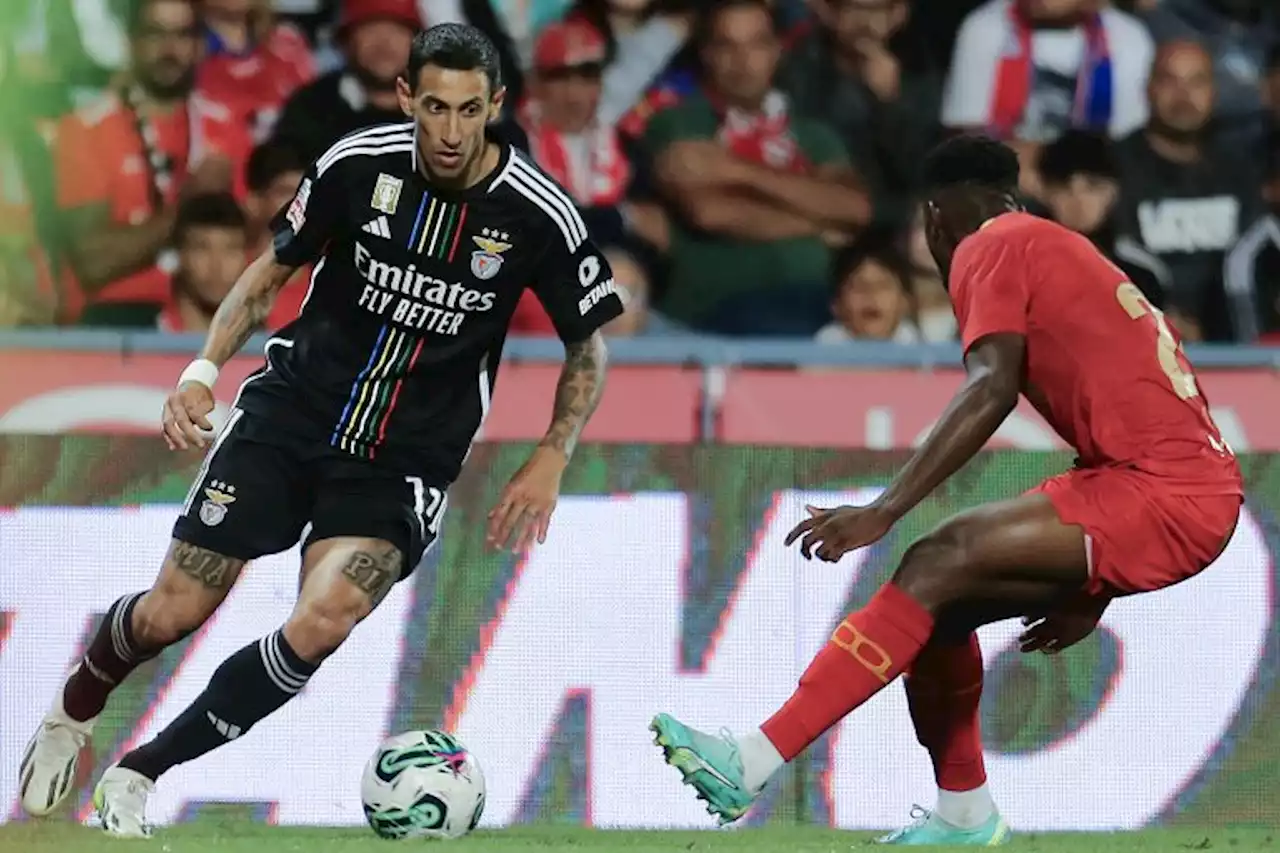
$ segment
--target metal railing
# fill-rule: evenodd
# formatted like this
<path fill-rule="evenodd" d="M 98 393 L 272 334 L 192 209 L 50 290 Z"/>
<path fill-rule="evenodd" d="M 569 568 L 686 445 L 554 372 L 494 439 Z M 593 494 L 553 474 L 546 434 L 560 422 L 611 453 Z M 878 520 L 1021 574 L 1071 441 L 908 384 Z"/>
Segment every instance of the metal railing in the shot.
<path fill-rule="evenodd" d="M 616 364 L 677 365 L 704 367 L 754 366 L 918 368 L 959 367 L 962 352 L 957 344 L 904 344 L 857 341 L 837 344 L 820 344 L 805 340 L 732 339 L 693 335 L 611 339 L 610 344 L 611 361 Z M 203 335 L 70 329 L 62 330 L 0 330 L 0 349 L 82 352 L 153 353 L 196 353 L 203 342 Z M 1280 368 L 1280 348 L 1212 344 L 1187 346 L 1188 355 L 1199 368 Z M 507 341 L 504 358 L 514 361 L 558 361 L 563 353 L 561 343 L 553 338 L 512 338 Z M 247 343 L 243 354 L 260 355 L 267 337 L 260 334 Z"/>

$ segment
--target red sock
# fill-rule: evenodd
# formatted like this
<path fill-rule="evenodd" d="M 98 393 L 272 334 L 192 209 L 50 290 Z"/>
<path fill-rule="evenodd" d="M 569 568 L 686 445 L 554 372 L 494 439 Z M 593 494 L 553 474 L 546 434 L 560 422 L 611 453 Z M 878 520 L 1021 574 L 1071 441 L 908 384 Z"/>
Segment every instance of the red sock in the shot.
<path fill-rule="evenodd" d="M 971 632 L 966 643 L 954 644 L 929 643 L 918 655 L 905 679 L 910 714 L 919 742 L 929 751 L 939 789 L 951 791 L 967 791 L 980 787 L 986 780 L 979 717 L 979 711 L 983 681 L 983 662 L 977 636 Z"/>
<path fill-rule="evenodd" d="M 780 710 L 762 725 L 762 730 L 785 760 L 789 761 L 830 728 L 904 672 L 928 640 L 933 626 L 933 616 L 910 596 L 892 584 L 885 584 L 864 608 L 847 616 L 803 674 L 796 691 Z"/>

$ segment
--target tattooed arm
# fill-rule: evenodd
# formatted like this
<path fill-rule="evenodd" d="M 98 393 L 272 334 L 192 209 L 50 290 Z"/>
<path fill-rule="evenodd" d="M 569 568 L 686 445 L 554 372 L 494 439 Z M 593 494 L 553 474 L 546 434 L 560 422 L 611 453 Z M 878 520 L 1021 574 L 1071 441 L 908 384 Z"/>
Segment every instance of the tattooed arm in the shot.
<path fill-rule="evenodd" d="M 598 404 L 603 392 L 607 358 L 607 349 L 602 333 L 598 330 L 585 340 L 566 345 L 566 354 L 556 391 L 552 422 L 539 446 L 561 451 L 567 460 L 572 454 L 582 431 Z"/>
<path fill-rule="evenodd" d="M 274 249 L 270 248 L 252 262 L 239 278 L 231 291 L 223 300 L 214 317 L 200 357 L 208 360 L 221 367 L 240 350 L 248 339 L 261 325 L 268 315 L 280 290 L 293 274 L 296 267 L 281 264 L 276 259 Z"/>
<path fill-rule="evenodd" d="M 276 260 L 274 249 L 268 249 L 245 270 L 217 310 L 199 357 L 220 368 L 231 359 L 266 318 L 280 289 L 293 274 L 295 267 L 282 264 Z M 205 448 L 207 434 L 214 429 L 208 417 L 215 407 L 212 385 L 216 377 L 216 370 L 212 380 L 195 378 L 179 381 L 179 386 L 167 398 L 162 415 L 162 433 L 170 449 L 185 450 L 192 446 Z"/>
<path fill-rule="evenodd" d="M 523 552 L 535 541 L 544 542 L 559 493 L 561 477 L 585 425 L 599 403 L 603 390 L 607 352 L 602 334 L 597 330 L 583 341 L 566 344 L 566 356 L 557 387 L 551 425 L 528 460 L 515 474 L 502 493 L 497 504 L 489 514 L 488 545 L 500 549 L 513 542 L 513 551 Z"/>

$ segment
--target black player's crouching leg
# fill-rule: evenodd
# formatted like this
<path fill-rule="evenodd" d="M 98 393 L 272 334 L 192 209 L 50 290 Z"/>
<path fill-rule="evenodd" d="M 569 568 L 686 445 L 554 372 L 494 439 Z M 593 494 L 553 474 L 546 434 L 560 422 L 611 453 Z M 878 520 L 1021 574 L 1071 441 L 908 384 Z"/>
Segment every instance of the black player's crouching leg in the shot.
<path fill-rule="evenodd" d="M 341 537 L 315 541 L 304 553 L 301 593 L 292 613 L 281 629 L 242 648 L 218 667 L 205 690 L 174 722 L 150 742 L 127 754 L 118 765 L 152 781 L 174 766 L 192 760 L 245 733 L 300 692 L 322 662 L 344 642 L 356 625 L 373 611 L 400 576 L 405 559 L 399 548 L 385 541 L 371 538 Z"/>

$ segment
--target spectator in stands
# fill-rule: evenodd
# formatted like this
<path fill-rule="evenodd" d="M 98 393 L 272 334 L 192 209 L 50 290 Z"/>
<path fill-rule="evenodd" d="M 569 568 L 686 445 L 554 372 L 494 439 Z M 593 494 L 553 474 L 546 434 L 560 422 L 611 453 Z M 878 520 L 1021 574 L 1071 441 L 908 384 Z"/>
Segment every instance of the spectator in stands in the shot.
<path fill-rule="evenodd" d="M 299 150 L 308 161 L 314 160 L 343 135 L 372 124 L 407 121 L 397 101 L 396 80 L 406 67 L 413 36 L 422 23 L 414 0 L 343 0 L 338 37 L 347 58 L 347 68 L 329 73 L 297 90 L 287 102 L 278 123 L 278 135 Z"/>
<path fill-rule="evenodd" d="M 251 262 L 271 245 L 273 237 L 270 222 L 275 215 L 291 202 L 308 164 L 293 146 L 277 140 L 269 140 L 255 148 L 249 158 L 246 169 L 247 196 L 243 206 L 246 214 L 247 258 Z M 312 266 L 308 264 L 299 268 L 278 294 L 265 326 L 272 330 L 279 328 L 297 317 L 308 291 Z"/>
<path fill-rule="evenodd" d="M 1280 38 L 1280 6 L 1272 0 L 1164 0 L 1144 16 L 1152 33 L 1159 44 L 1177 41 L 1195 41 L 1207 49 L 1213 60 L 1217 92 L 1214 117 L 1221 133 L 1228 133 L 1249 144 L 1260 145 L 1264 138 L 1262 89 L 1270 52 Z"/>
<path fill-rule="evenodd" d="M 830 251 L 823 239 L 845 243 L 870 220 L 870 203 L 848 165 L 844 148 L 829 126 L 791 113 L 786 96 L 771 87 L 781 50 L 768 5 L 764 0 L 719 0 L 706 10 L 697 36 L 705 72 L 704 89 L 652 118 L 644 142 L 653 162 L 656 183 L 679 222 L 672 228 L 669 285 L 658 305 L 670 318 L 699 330 L 738 335 L 811 335 L 828 320 Z"/>
<path fill-rule="evenodd" d="M 822 22 L 787 53 L 780 74 L 779 86 L 791 97 L 795 111 L 830 122 L 849 148 L 854 165 L 871 190 L 876 224 L 901 229 L 910 220 L 913 198 L 918 189 L 918 165 L 939 137 L 938 116 L 943 75 L 921 38 L 904 30 L 912 10 L 908 0 L 814 0 L 814 5 L 823 10 Z"/>
<path fill-rule="evenodd" d="M 602 34 L 580 18 L 549 26 L 539 37 L 535 58 L 535 76 L 529 97 L 521 109 L 521 122 L 529 138 L 530 150 L 536 161 L 564 186 L 587 212 L 589 225 L 598 241 L 601 229 L 607 232 L 603 242 L 615 242 L 621 235 L 621 219 L 615 211 L 624 198 L 633 172 L 614 127 L 597 119 L 606 49 Z M 610 222 L 593 222 L 604 217 L 590 215 L 596 210 L 614 212 Z"/>
<path fill-rule="evenodd" d="M 547 27 L 538 39 L 530 97 L 521 108 L 521 118 L 529 139 L 529 148 L 536 161 L 573 195 L 595 240 L 617 254 L 627 254 L 626 246 L 634 240 L 628 232 L 634 229 L 651 244 L 665 246 L 666 224 L 661 208 L 654 204 L 630 204 L 625 198 L 633 172 L 616 129 L 597 120 L 606 47 L 602 34 L 586 21 L 576 18 Z M 533 292 L 525 292 L 510 326 L 514 333 L 549 334 L 555 330 Z"/>
<path fill-rule="evenodd" d="M 236 199 L 227 193 L 192 196 L 184 200 L 178 212 L 174 232 L 178 263 L 165 300 L 125 303 L 100 303 L 87 308 L 81 320 L 82 325 L 99 327 L 153 329 L 174 332 L 192 332 L 207 331 L 218 307 L 229 292 L 246 264 L 247 235 L 245 218 Z"/>
<path fill-rule="evenodd" d="M 818 343 L 843 343 L 855 340 L 892 341 L 898 343 L 916 343 L 920 341 L 919 331 L 911 319 L 912 307 L 908 289 L 908 272 L 902 259 L 887 244 L 867 245 L 856 243 L 840 253 L 834 265 L 832 285 L 831 310 L 836 320 L 820 329 L 815 338 Z"/>
<path fill-rule="evenodd" d="M 915 309 L 916 323 L 923 341 L 933 343 L 954 341 L 957 334 L 957 324 L 953 307 L 940 271 L 928 245 L 922 212 L 917 209 L 906 234 L 905 251 L 909 281 L 909 290 Z"/>
<path fill-rule="evenodd" d="M 59 200 L 69 226 L 68 253 L 77 285 L 68 291 L 67 311 L 74 319 L 84 300 L 162 300 L 166 295 L 168 275 L 158 265 L 170 240 L 179 196 L 230 190 L 233 183 L 232 165 L 225 153 L 245 150 L 244 129 L 232 122 L 225 107 L 192 96 L 201 33 L 192 0 L 139 0 L 130 19 L 131 70 L 116 89 L 97 102 L 65 118 L 57 134 L 55 162 Z"/>
<path fill-rule="evenodd" d="M 1268 210 L 1256 219 L 1227 256 L 1224 269 L 1225 286 L 1235 338 L 1240 342 L 1280 345 L 1280 131 L 1273 131 L 1269 144 L 1267 176 L 1263 189 Z"/>
<path fill-rule="evenodd" d="M 958 33 L 942 107 L 942 124 L 954 129 L 981 129 L 1015 143 L 1023 159 L 1024 189 L 1034 193 L 1037 187 L 1034 169 L 1037 147 L 1055 138 L 1070 127 L 1104 132 L 1118 139 L 1143 126 L 1147 117 L 1146 85 L 1154 51 L 1152 39 L 1140 21 L 1097 0 L 991 0 L 967 17 Z"/>
<path fill-rule="evenodd" d="M 1088 237 L 1102 253 L 1123 270 L 1154 306 L 1163 308 L 1166 294 L 1172 287 L 1171 274 L 1166 264 L 1128 236 L 1117 238 L 1114 215 L 1119 196 L 1119 179 L 1110 141 L 1104 135 L 1072 129 L 1040 151 L 1038 166 L 1043 184 L 1043 198 L 1055 221 Z"/>
<path fill-rule="evenodd" d="M 197 82 L 198 92 L 231 109 L 235 121 L 243 123 L 254 142 L 269 137 L 284 102 L 295 90 L 315 78 L 315 67 L 310 48 L 301 32 L 290 25 L 276 22 L 269 0 L 201 0 L 200 10 L 205 30 L 205 57 L 200 66 Z"/>
<path fill-rule="evenodd" d="M 1230 340 L 1232 334 L 1224 298 L 1222 274 L 1223 254 L 1236 242 L 1244 225 L 1252 221 L 1260 209 L 1259 182 L 1254 163 L 1215 148 L 1210 126 L 1215 94 L 1212 59 L 1201 46 L 1190 42 L 1168 42 L 1160 49 L 1150 83 L 1151 118 L 1146 127 L 1116 145 L 1121 190 L 1116 222 L 1119 236 L 1131 238 L 1169 267 L 1169 282 L 1165 310 L 1189 339 Z"/>

